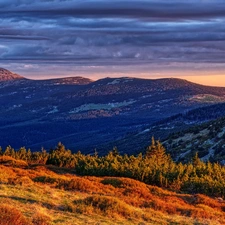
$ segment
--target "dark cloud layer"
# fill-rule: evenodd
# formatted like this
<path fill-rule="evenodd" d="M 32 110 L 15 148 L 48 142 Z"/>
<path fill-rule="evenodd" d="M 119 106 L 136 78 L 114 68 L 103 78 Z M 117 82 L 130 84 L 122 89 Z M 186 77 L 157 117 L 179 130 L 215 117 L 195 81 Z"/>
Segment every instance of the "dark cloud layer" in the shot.
<path fill-rule="evenodd" d="M 73 71 L 91 73 L 104 73 L 110 69 L 114 73 L 145 72 L 165 72 L 169 70 L 183 72 L 182 67 L 189 64 L 192 69 L 207 71 L 211 70 L 215 73 L 225 72 L 225 0 L 203 0 L 199 1 L 189 0 L 176 0 L 172 1 L 164 0 L 153 1 L 149 0 L 117 0 L 111 1 L 105 0 L 0 0 L 0 63 L 4 66 L 17 69 L 23 73 L 31 75 L 43 65 L 51 76 L 56 72 L 50 71 L 55 65 L 62 74 L 67 70 L 70 75 Z M 73 68 L 71 72 L 68 66 Z"/>

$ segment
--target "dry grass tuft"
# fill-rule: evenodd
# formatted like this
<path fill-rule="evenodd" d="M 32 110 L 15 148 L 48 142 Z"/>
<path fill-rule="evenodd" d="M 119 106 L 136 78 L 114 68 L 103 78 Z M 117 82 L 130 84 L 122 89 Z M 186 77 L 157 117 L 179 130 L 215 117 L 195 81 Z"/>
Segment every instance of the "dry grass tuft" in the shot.
<path fill-rule="evenodd" d="M 95 191 L 98 191 L 98 187 L 95 186 L 92 182 L 87 179 L 79 177 L 75 177 L 69 181 L 65 182 L 61 182 L 58 187 L 61 188 L 63 187 L 66 190 L 72 190 L 76 191 L 87 192 L 91 193 Z"/>
<path fill-rule="evenodd" d="M 27 162 L 26 162 L 22 160 L 17 160 L 9 156 L 1 156 L 0 159 L 0 164 L 7 166 L 11 166 L 16 167 L 24 168 L 28 166 Z"/>
<path fill-rule="evenodd" d="M 3 205 L 0 205 L 0 225 L 31 225 L 31 223 L 27 220 L 25 218 L 20 211 L 15 208 L 5 204 L 1 204 Z"/>
<path fill-rule="evenodd" d="M 220 209 L 221 209 L 221 205 L 224 205 L 225 207 L 225 204 L 221 204 L 221 203 L 217 201 L 219 200 L 213 199 L 211 198 L 201 194 L 196 194 L 194 197 L 194 202 L 192 203 L 197 204 L 203 204 L 215 209 L 215 208 Z"/>
<path fill-rule="evenodd" d="M 48 216 L 44 214 L 40 213 L 36 213 L 33 217 L 32 221 L 33 225 L 51 225 L 51 218 Z"/>
<path fill-rule="evenodd" d="M 74 201 L 77 210 L 79 210 L 83 213 L 87 213 L 91 211 L 97 213 L 101 212 L 100 213 L 108 217 L 116 218 L 119 216 L 126 218 L 131 218 L 129 217 L 134 216 L 137 214 L 129 205 L 115 197 L 107 196 L 94 195 L 92 196 L 86 197 L 86 198 L 82 200 Z"/>

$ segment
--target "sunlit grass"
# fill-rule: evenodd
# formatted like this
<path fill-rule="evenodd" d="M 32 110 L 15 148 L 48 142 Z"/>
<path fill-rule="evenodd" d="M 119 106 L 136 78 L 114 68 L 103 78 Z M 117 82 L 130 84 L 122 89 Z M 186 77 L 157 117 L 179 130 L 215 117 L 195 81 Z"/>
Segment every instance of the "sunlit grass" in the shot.
<path fill-rule="evenodd" d="M 115 224 L 137 224 L 141 225 L 152 224 L 209 224 L 214 225 L 221 224 L 225 224 L 225 203 L 202 195 L 197 195 L 179 194 L 153 186 L 147 185 L 141 182 L 128 178 L 106 177 L 80 177 L 68 172 L 70 170 L 65 170 L 50 166 L 40 166 L 26 167 L 21 163 L 15 161 L 13 165 L 0 165 L 0 200 L 6 206 L 13 206 L 16 212 L 26 219 L 27 223 L 38 225 L 65 224 L 65 225 L 84 224 L 104 224 L 108 225 Z"/>

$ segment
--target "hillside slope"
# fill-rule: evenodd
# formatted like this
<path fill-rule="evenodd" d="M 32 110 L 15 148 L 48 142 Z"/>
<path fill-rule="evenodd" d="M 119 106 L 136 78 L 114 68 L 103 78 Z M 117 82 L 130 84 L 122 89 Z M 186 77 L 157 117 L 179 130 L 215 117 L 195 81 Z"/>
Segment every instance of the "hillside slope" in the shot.
<path fill-rule="evenodd" d="M 225 88 L 209 87 L 192 83 L 185 80 L 172 78 L 152 80 L 153 79 L 142 79 L 122 77 L 120 78 L 106 78 L 95 81 L 80 77 L 67 78 L 48 80 L 32 80 L 26 79 L 14 80 L 10 82 L 0 82 L 0 131 L 2 135 L 0 137 L 0 146 L 5 147 L 12 144 L 16 149 L 22 146 L 30 147 L 35 150 L 39 150 L 43 145 L 47 148 L 54 147 L 55 143 L 60 141 L 70 148 L 76 150 L 81 150 L 87 152 L 93 152 L 96 147 L 103 154 L 108 150 L 104 146 L 111 148 L 113 143 L 128 134 L 141 132 L 150 127 L 156 122 L 179 113 L 183 113 L 194 108 L 225 102 Z M 131 149 L 125 146 L 122 152 L 129 152 Z"/>
<path fill-rule="evenodd" d="M 27 221 L 20 224 L 32 224 L 39 225 L 44 224 L 48 225 L 53 224 L 69 225 L 76 224 L 122 224 L 126 225 L 131 224 L 155 224 L 184 224 L 188 225 L 195 224 L 209 224 L 207 225 L 225 224 L 225 216 L 224 212 L 225 204 L 221 199 L 214 199 L 198 194 L 193 195 L 187 194 L 179 194 L 127 178 L 107 177 L 100 178 L 87 176 L 85 177 L 79 177 L 73 174 L 73 170 L 51 166 L 34 165 L 28 167 L 26 162 L 17 160 L 5 156 L 0 158 L 0 200 L 5 203 L 0 205 L 0 211 L 4 218 L 0 220 L 1 225 L 5 225 L 4 220 L 7 214 L 8 221 L 13 220 L 15 214 L 18 220 Z"/>
<path fill-rule="evenodd" d="M 197 130 L 199 125 L 199 129 L 202 129 L 200 125 L 211 121 L 213 122 L 209 124 L 214 128 L 213 121 L 215 120 L 224 117 L 225 113 L 225 103 L 220 103 L 202 107 L 180 113 L 172 116 L 161 120 L 154 123 L 150 126 L 146 126 L 136 131 L 129 133 L 122 138 L 114 141 L 114 142 L 105 144 L 103 148 L 107 148 L 111 145 L 117 146 L 120 151 L 124 151 L 126 149 L 135 149 L 137 153 L 145 150 L 146 146 L 150 143 L 152 136 L 164 142 L 169 150 L 173 149 L 178 144 L 172 145 L 167 144 L 168 140 L 172 139 L 177 136 L 183 135 L 189 128 L 196 127 L 192 129 Z M 192 153 L 188 159 L 195 154 L 196 151 L 199 151 L 201 158 L 207 155 L 207 149 L 205 149 L 205 153 L 201 151 L 201 143 L 199 147 L 197 141 L 195 146 L 194 144 L 192 150 L 191 148 Z M 179 149 L 181 148 L 180 144 L 178 149 L 176 155 L 171 152 L 173 157 L 178 160 Z M 216 158 L 215 160 L 225 160 L 225 155 L 222 153 L 220 159 Z M 211 136 L 208 137 L 209 141 L 212 136 Z M 205 160 L 209 158 L 207 156 Z M 197 148 L 200 147 L 200 150 Z M 213 160 L 213 157 L 210 159 Z M 182 149 L 181 155 L 183 151 Z"/>
<path fill-rule="evenodd" d="M 209 160 L 212 161 L 217 161 L 225 165 L 225 117 L 223 117 L 200 125 L 193 125 L 186 130 L 181 131 L 169 136 L 164 142 L 164 144 L 168 150 L 176 160 L 187 161 L 194 155 L 197 150 L 201 159 L 205 161 Z"/>

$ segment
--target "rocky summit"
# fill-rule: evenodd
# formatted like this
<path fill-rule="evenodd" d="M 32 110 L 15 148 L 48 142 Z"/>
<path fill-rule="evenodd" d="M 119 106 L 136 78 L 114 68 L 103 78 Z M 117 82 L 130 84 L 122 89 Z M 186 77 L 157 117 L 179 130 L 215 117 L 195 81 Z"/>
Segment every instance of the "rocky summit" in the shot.
<path fill-rule="evenodd" d="M 17 74 L 10 72 L 10 71 L 3 68 L 0 68 L 0 81 L 9 81 L 14 80 L 23 79 L 25 78 Z"/>

